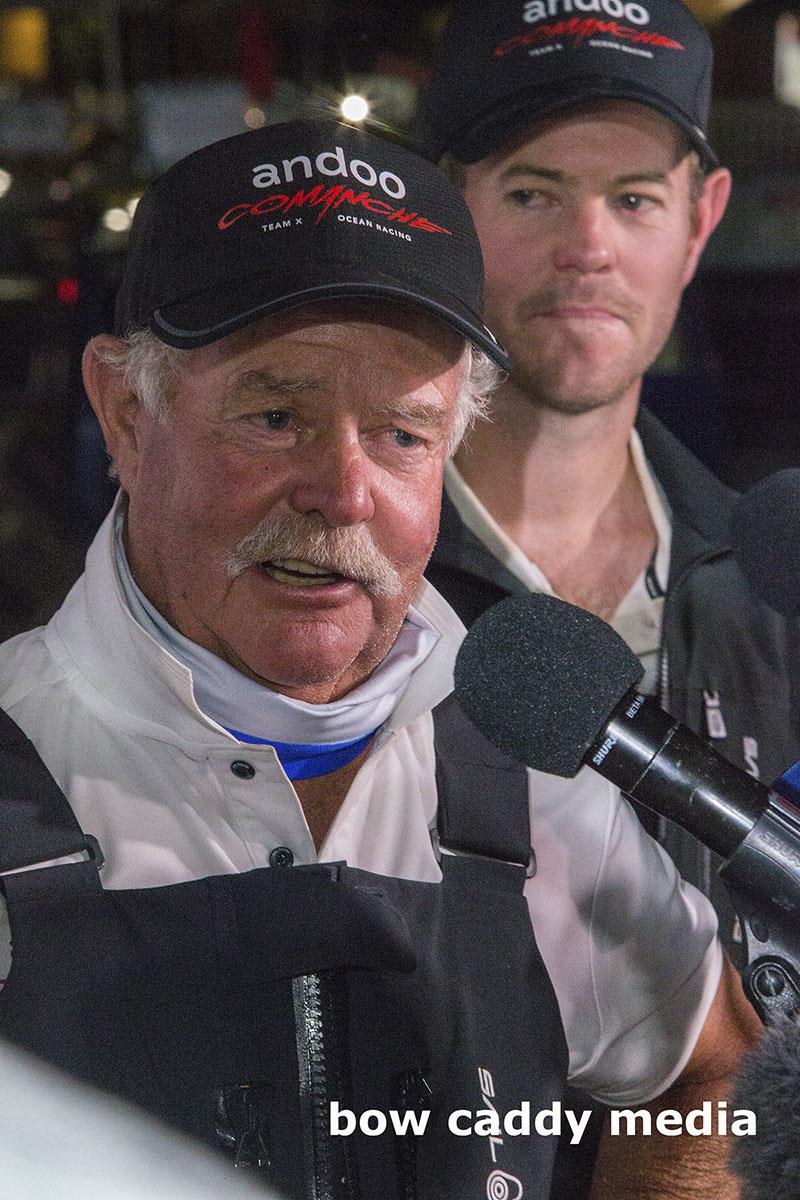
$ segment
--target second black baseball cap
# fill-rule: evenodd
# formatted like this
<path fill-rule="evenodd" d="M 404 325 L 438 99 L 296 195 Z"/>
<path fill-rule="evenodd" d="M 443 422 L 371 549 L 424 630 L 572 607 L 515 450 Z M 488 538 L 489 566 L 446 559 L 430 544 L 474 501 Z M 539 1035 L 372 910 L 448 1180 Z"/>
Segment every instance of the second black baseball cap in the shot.
<path fill-rule="evenodd" d="M 594 99 L 620 99 L 644 103 L 672 120 L 697 152 L 706 171 L 719 164 L 706 136 L 710 102 L 713 52 L 705 31 L 681 0 L 463 0 L 456 6 L 445 33 L 430 87 L 422 102 L 419 121 L 420 151 L 435 162 L 448 150 L 464 163 L 475 162 L 500 149 L 508 139 L 534 121 Z"/>
<path fill-rule="evenodd" d="M 137 208 L 131 231 L 126 267 L 117 299 L 115 329 L 120 336 L 148 327 L 169 346 L 191 348 L 211 343 L 265 315 L 314 301 L 355 297 L 378 297 L 419 307 L 445 321 L 505 369 L 508 357 L 482 320 L 483 266 L 477 235 L 464 200 L 433 165 L 403 147 L 328 118 L 276 124 L 210 144 L 178 162 L 149 186 Z"/>

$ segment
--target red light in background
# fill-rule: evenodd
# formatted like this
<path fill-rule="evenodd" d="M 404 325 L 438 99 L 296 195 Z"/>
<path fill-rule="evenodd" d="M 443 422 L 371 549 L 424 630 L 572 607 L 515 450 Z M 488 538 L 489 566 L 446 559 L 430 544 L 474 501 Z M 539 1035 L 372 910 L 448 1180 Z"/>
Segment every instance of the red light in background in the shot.
<path fill-rule="evenodd" d="M 66 304 L 72 304 L 76 303 L 79 297 L 79 285 L 77 280 L 72 277 L 63 277 L 58 282 L 56 292 L 59 301 Z"/>

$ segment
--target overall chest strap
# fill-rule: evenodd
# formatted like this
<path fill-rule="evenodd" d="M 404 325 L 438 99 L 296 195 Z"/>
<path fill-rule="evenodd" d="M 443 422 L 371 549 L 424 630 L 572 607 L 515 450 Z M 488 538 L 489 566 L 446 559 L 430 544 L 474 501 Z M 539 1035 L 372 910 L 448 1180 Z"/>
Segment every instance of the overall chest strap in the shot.
<path fill-rule="evenodd" d="M 481 857 L 524 866 L 529 877 L 535 873 L 535 860 L 531 845 L 527 770 L 492 745 L 467 718 L 452 693 L 433 710 L 435 759 L 438 806 L 437 830 L 439 847 L 443 853 Z"/>
<path fill-rule="evenodd" d="M 530 845 L 527 774 L 525 768 L 502 754 L 472 725 L 451 695 L 433 710 L 438 808 L 438 843 L 444 852 L 478 856 L 523 865 L 530 871 L 533 860 Z M 94 838 L 83 832 L 68 802 L 33 745 L 16 723 L 0 708 L 0 874 L 79 852 L 87 852 L 95 860 L 100 851 Z"/>
<path fill-rule="evenodd" d="M 94 838 L 83 833 L 67 800 L 39 756 L 33 744 L 11 718 L 0 708 L 0 873 L 34 865 L 86 850 L 94 861 L 99 857 L 99 849 Z"/>

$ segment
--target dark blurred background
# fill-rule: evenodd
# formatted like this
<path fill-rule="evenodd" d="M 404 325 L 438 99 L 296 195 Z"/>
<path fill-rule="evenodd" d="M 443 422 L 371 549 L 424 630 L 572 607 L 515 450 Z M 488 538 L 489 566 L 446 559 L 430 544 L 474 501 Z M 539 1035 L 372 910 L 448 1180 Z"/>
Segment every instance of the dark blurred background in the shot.
<path fill-rule="evenodd" d="M 217 137 L 309 112 L 335 111 L 351 93 L 364 98 L 372 120 L 391 136 L 407 136 L 449 6 L 420 0 L 152 0 L 56 0 L 24 5 L 0 0 L 0 638 L 47 619 L 79 572 L 85 550 L 112 497 L 100 437 L 80 386 L 80 352 L 89 335 L 108 329 L 132 213 L 146 181 L 185 153 Z M 710 30 L 718 55 L 711 141 L 736 178 L 732 203 L 684 300 L 678 327 L 646 384 L 646 402 L 725 480 L 741 488 L 781 466 L 800 465 L 800 422 L 795 414 L 800 359 L 800 0 L 755 0 L 740 6 L 721 0 L 698 0 L 691 5 Z"/>

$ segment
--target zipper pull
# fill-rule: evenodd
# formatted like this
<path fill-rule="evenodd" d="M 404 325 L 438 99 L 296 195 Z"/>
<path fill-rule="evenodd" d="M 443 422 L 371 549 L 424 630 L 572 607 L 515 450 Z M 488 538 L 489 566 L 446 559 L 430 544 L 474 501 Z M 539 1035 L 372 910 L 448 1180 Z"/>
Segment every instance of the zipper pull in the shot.
<path fill-rule="evenodd" d="M 665 597 L 666 593 L 662 587 L 657 577 L 654 564 L 655 556 L 655 551 L 653 557 L 648 565 L 645 572 L 645 587 L 650 599 L 659 599 Z"/>
<path fill-rule="evenodd" d="M 721 740 L 727 737 L 726 725 L 722 713 L 719 692 L 704 689 L 703 695 L 708 736 L 714 740 Z"/>
<path fill-rule="evenodd" d="M 267 1108 L 270 1090 L 263 1085 L 244 1083 L 219 1089 L 216 1098 L 216 1132 L 218 1141 L 233 1157 L 234 1167 L 268 1171 L 271 1164 L 268 1129 Z"/>

